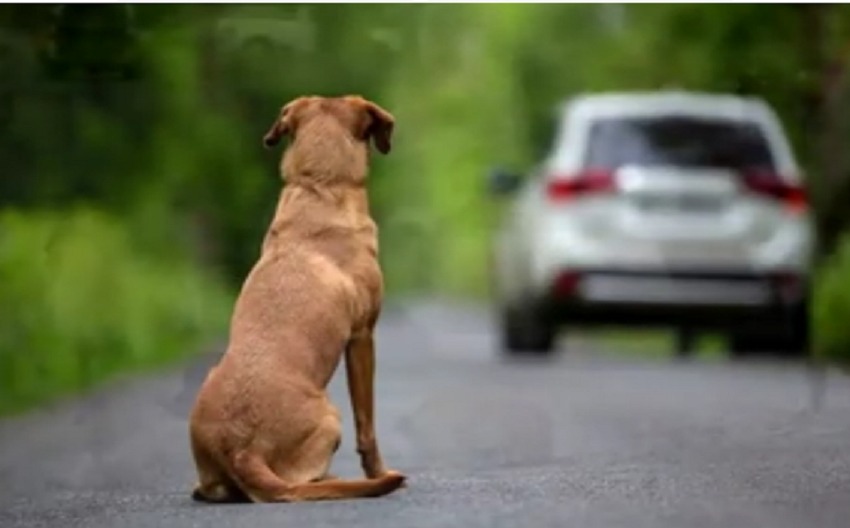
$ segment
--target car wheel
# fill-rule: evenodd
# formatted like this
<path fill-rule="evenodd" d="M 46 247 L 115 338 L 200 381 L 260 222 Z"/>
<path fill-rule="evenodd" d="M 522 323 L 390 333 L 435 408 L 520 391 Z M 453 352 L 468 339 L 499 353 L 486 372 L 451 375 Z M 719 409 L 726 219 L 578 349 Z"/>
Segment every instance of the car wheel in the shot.
<path fill-rule="evenodd" d="M 503 308 L 501 312 L 500 330 L 501 334 L 501 344 L 504 352 L 513 355 L 532 354 L 541 355 L 550 354 L 554 350 L 555 330 L 553 325 L 544 319 L 538 311 L 530 307 L 520 308 Z"/>
<path fill-rule="evenodd" d="M 697 338 L 696 332 L 690 328 L 678 328 L 675 333 L 675 353 L 677 358 L 682 359 L 691 359 L 696 352 L 695 345 Z"/>
<path fill-rule="evenodd" d="M 793 358 L 804 358 L 808 356 L 810 344 L 810 323 L 808 302 L 803 302 L 793 308 L 789 314 L 788 321 L 789 335 L 783 342 L 778 350 L 784 357 Z"/>
<path fill-rule="evenodd" d="M 780 339 L 763 332 L 750 332 L 746 333 L 736 333 L 729 336 L 728 341 L 729 357 L 740 359 L 751 357 L 758 357 L 778 354 L 781 344 Z"/>
<path fill-rule="evenodd" d="M 732 334 L 729 338 L 729 352 L 731 357 L 740 358 L 755 356 L 770 356 L 791 359 L 805 358 L 808 354 L 810 337 L 808 303 L 804 302 L 790 309 L 784 325 L 771 329 L 767 328 L 762 331 Z"/>

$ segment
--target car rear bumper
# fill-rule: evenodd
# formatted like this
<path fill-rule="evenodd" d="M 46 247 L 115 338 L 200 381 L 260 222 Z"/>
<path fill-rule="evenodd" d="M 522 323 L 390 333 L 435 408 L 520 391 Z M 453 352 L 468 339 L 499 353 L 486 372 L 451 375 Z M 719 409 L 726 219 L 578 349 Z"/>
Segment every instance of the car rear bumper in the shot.
<path fill-rule="evenodd" d="M 665 325 L 704 327 L 763 327 L 771 324 L 784 325 L 794 311 L 807 301 L 807 285 L 804 278 L 791 274 L 756 274 L 749 272 L 669 272 L 622 270 L 584 270 L 567 272 L 560 274 L 543 300 L 542 307 L 546 316 L 555 322 L 589 324 Z"/>

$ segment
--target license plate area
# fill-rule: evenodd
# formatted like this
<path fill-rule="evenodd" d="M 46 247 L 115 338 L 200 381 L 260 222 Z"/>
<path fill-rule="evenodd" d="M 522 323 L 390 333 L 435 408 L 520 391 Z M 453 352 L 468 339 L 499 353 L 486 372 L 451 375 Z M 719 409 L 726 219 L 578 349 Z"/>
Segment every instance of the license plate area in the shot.
<path fill-rule="evenodd" d="M 589 275 L 584 277 L 579 287 L 580 294 L 585 300 L 604 303 L 657 304 L 754 306 L 769 304 L 772 297 L 771 287 L 765 282 L 754 279 L 722 279 L 650 276 Z"/>
<path fill-rule="evenodd" d="M 703 215 L 720 213 L 724 208 L 725 200 L 719 197 L 713 196 L 689 195 L 643 195 L 633 197 L 634 203 L 641 212 L 663 214 L 668 213 Z"/>

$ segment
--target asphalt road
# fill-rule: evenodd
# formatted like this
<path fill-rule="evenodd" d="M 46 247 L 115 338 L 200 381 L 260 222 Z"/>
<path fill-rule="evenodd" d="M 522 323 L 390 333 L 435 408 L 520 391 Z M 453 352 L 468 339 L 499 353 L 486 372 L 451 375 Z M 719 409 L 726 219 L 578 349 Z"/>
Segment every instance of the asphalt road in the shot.
<path fill-rule="evenodd" d="M 574 340 L 552 362 L 505 362 L 494 355 L 492 331 L 484 310 L 461 306 L 418 304 L 386 313 L 379 332 L 378 435 L 387 463 L 409 475 L 409 488 L 384 498 L 329 503 L 215 506 L 192 503 L 188 494 L 194 480 L 187 443 L 186 416 L 195 390 L 214 355 L 168 373 L 115 383 L 84 399 L 0 423 L 0 527 L 34 527 L 285 527 L 544 527 L 809 528 L 850 526 L 850 381 L 831 375 L 822 409 L 811 410 L 808 378 L 800 368 L 788 365 L 742 365 L 628 361 Z M 332 469 L 343 475 L 358 475 L 350 415 L 346 413 L 346 436 Z M 335 401 L 343 411 L 349 410 L 342 376 L 331 384 Z"/>

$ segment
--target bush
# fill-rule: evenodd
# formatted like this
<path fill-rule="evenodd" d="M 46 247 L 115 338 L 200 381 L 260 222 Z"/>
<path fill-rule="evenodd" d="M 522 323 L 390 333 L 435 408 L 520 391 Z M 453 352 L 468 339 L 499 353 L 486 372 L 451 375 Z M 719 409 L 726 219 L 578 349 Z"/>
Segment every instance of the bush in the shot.
<path fill-rule="evenodd" d="M 59 395 L 79 391 L 120 372 L 158 365 L 196 351 L 203 341 L 224 333 L 231 298 L 217 280 L 196 270 L 187 258 L 151 259 L 135 250 L 132 234 L 115 219 L 91 209 L 77 209 L 68 213 L 7 211 L 0 213 L 0 368 L 0 414 L 45 402 Z"/>
<path fill-rule="evenodd" d="M 850 258 L 850 235 L 845 235 L 841 241 L 836 252 L 824 262 L 818 272 L 814 292 L 814 300 L 812 308 L 813 336 L 814 355 L 819 359 L 845 366 L 850 366 L 850 318 Z"/>

